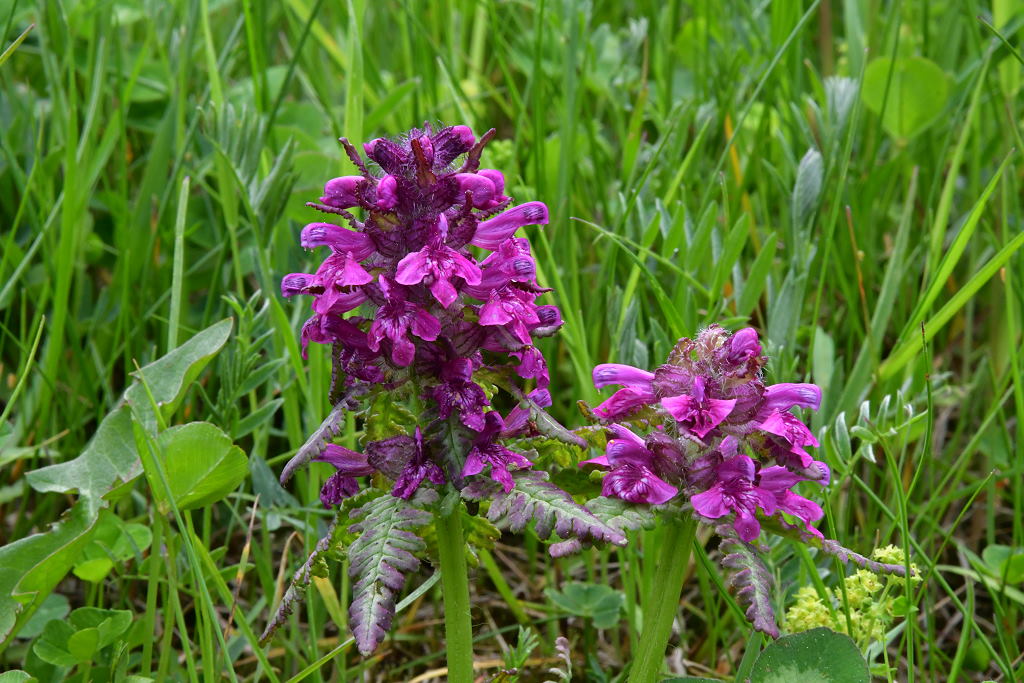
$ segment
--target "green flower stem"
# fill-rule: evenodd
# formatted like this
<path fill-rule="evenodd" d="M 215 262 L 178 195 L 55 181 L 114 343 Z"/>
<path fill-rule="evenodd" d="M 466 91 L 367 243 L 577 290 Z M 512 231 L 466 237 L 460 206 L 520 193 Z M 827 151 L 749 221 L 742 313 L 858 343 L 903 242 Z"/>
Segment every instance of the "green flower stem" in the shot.
<path fill-rule="evenodd" d="M 644 596 L 643 628 L 628 683 L 654 683 L 664 663 L 666 647 L 671 636 L 673 620 L 678 608 L 679 600 L 696 530 L 697 522 L 688 516 L 684 518 L 666 518 L 663 537 L 650 594 Z"/>
<path fill-rule="evenodd" d="M 444 604 L 445 627 L 448 673 L 448 680 L 452 683 L 471 683 L 473 676 L 472 625 L 470 615 L 470 601 L 465 550 L 466 546 L 461 517 L 461 505 L 456 505 L 448 515 L 437 515 L 436 526 Z"/>

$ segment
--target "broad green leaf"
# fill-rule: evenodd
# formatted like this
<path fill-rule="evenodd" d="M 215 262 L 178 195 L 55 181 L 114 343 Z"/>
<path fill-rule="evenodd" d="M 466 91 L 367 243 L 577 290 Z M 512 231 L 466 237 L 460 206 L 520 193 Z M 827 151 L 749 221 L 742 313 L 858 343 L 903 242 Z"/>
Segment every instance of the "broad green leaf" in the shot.
<path fill-rule="evenodd" d="M 178 507 L 183 510 L 205 506 L 220 500 L 235 489 L 245 478 L 248 472 L 248 460 L 244 452 L 238 447 L 233 445 L 229 437 L 214 425 L 204 422 L 194 422 L 185 425 L 172 427 L 160 434 L 158 441 L 161 447 L 161 455 L 170 490 Z M 160 501 L 164 495 L 161 487 L 153 487 L 154 494 Z"/>
<path fill-rule="evenodd" d="M 1024 582 L 1024 549 L 1016 548 L 998 544 L 994 544 L 986 547 L 982 553 L 982 558 L 987 566 L 991 568 L 993 575 L 1001 579 L 1005 576 L 1006 583 L 1013 584 Z"/>
<path fill-rule="evenodd" d="M 18 632 L 18 637 L 24 639 L 30 639 L 40 635 L 48 621 L 65 619 L 70 610 L 69 602 L 66 596 L 58 593 L 50 593 L 38 609 Z"/>
<path fill-rule="evenodd" d="M 79 501 L 48 531 L 20 539 L 0 549 L 0 648 L 15 634 L 18 625 L 26 621 L 79 559 L 96 526 L 99 510 L 108 504 L 107 497 L 121 485 L 134 480 L 142 471 L 135 444 L 129 407 L 121 404 L 101 421 L 92 439 L 81 454 L 73 460 L 35 470 L 26 475 L 30 485 L 39 492 L 78 493 Z M 155 399 L 169 416 L 181 400 L 188 385 L 193 382 L 209 360 L 226 342 L 232 323 L 229 318 L 202 331 L 162 358 L 141 369 Z M 141 401 L 140 406 L 149 406 L 141 385 L 133 384 L 125 394 L 126 400 Z M 154 415 L 151 426 L 155 429 L 156 420 Z"/>
<path fill-rule="evenodd" d="M 949 84 L 946 74 L 937 64 L 923 57 L 906 57 L 893 60 L 887 57 L 878 57 L 867 66 L 861 91 L 863 101 L 867 107 L 877 114 L 883 114 L 882 126 L 889 134 L 900 139 L 909 139 L 923 131 L 938 118 L 945 108 L 948 98 Z"/>
<path fill-rule="evenodd" d="M 108 558 L 94 558 L 77 563 L 73 566 L 72 571 L 79 579 L 93 583 L 98 583 L 103 580 L 114 566 L 113 562 Z"/>
<path fill-rule="evenodd" d="M 785 636 L 770 644 L 761 654 L 754 665 L 750 679 L 751 683 L 792 683 L 797 680 L 803 683 L 869 683 L 869 674 L 866 662 L 851 638 L 845 635 L 836 633 L 826 628 L 817 628 L 806 632 Z"/>
<path fill-rule="evenodd" d="M 39 469 L 27 474 L 29 484 L 39 492 L 79 493 L 94 516 L 104 504 L 102 499 L 117 483 L 130 481 L 142 473 L 131 426 L 131 416 L 128 407 L 121 405 L 100 423 L 95 435 L 81 455 L 73 460 Z M 231 319 L 226 319 L 202 331 L 160 359 L 142 368 L 141 372 L 154 398 L 166 417 L 171 415 L 185 393 L 185 388 L 192 383 L 211 358 L 226 342 L 232 323 Z M 149 402 L 144 388 L 135 382 L 125 393 L 125 401 L 138 405 L 148 428 L 156 432 L 156 419 L 148 409 Z"/>
<path fill-rule="evenodd" d="M 75 629 L 68 622 L 57 620 L 52 620 L 45 627 L 40 637 L 35 643 L 33 648 L 37 656 L 45 662 L 62 667 L 70 667 L 78 664 L 78 659 L 68 651 L 68 641 L 75 633 Z"/>
<path fill-rule="evenodd" d="M 67 649 L 70 655 L 80 662 L 85 662 L 92 661 L 96 653 L 100 648 L 99 644 L 100 640 L 100 634 L 98 628 L 90 627 L 75 632 L 68 638 Z"/>
<path fill-rule="evenodd" d="M 205 329 L 158 360 L 132 374 L 137 380 L 141 375 L 161 410 L 163 417 L 168 418 L 173 414 L 188 388 L 211 359 L 227 342 L 234 320 L 227 318 Z M 156 430 L 156 420 L 149 410 L 149 402 L 145 388 L 138 381 L 126 391 L 125 400 L 139 408 L 145 422 L 144 426 L 153 434 Z"/>
<path fill-rule="evenodd" d="M 0 683 L 29 683 L 37 681 L 38 679 L 23 671 L 19 670 L 11 670 L 0 674 Z"/>
<path fill-rule="evenodd" d="M 62 520 L 45 532 L 23 538 L 0 548 L 0 646 L 4 645 L 16 632 L 18 624 L 24 623 L 41 604 L 78 558 L 84 545 L 89 541 L 96 518 L 83 500 L 72 507 Z"/>

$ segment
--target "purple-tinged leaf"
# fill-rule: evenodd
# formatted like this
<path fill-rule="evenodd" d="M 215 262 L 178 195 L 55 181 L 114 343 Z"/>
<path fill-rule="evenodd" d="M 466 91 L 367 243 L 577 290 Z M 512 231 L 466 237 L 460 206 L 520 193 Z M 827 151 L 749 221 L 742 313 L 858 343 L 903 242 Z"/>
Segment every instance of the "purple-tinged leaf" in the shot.
<path fill-rule="evenodd" d="M 349 609 L 350 627 L 360 653 L 366 656 L 373 652 L 385 637 L 394 616 L 396 594 L 404 587 L 406 573 L 416 570 L 420 563 L 415 554 L 425 549 L 424 541 L 412 531 L 431 522 L 431 514 L 414 506 L 408 501 L 389 495 L 384 495 L 353 511 L 351 517 L 362 519 L 348 528 L 359 535 L 349 548 L 350 576 L 354 579 L 353 600 Z"/>
<path fill-rule="evenodd" d="M 345 413 L 352 408 L 349 404 L 354 395 L 355 391 L 350 391 L 336 404 L 322 423 L 313 433 L 288 462 L 282 471 L 280 478 L 282 484 L 286 483 L 297 469 L 305 465 L 323 452 L 329 440 L 339 433 L 342 427 Z"/>
<path fill-rule="evenodd" d="M 834 556 L 844 564 L 852 563 L 860 567 L 879 574 L 890 574 L 902 577 L 906 577 L 906 565 L 897 564 L 881 563 L 846 548 L 834 540 L 821 538 L 810 533 L 801 525 L 791 524 L 777 516 L 762 519 L 762 527 L 778 535 L 798 541 L 806 545 L 820 549 L 824 553 Z"/>
<path fill-rule="evenodd" d="M 771 599 L 773 584 L 772 577 L 753 546 L 737 539 L 727 538 L 723 543 L 723 551 L 727 549 L 731 552 L 722 558 L 721 563 L 733 571 L 729 584 L 737 590 L 737 597 L 748 606 L 745 614 L 755 629 L 774 638 L 779 638 L 779 632 Z"/>
<path fill-rule="evenodd" d="M 331 547 L 336 523 L 332 522 L 327 533 L 319 542 L 308 558 L 293 575 L 291 582 L 283 597 L 274 616 L 268 624 L 259 640 L 261 645 L 265 645 L 285 622 L 287 618 L 292 612 L 295 604 L 304 594 L 313 576 L 317 574 L 316 565 L 325 561 L 324 555 Z"/>
<path fill-rule="evenodd" d="M 623 533 L 627 530 L 651 529 L 655 527 L 658 518 L 651 506 L 642 504 L 632 504 L 617 498 L 602 496 L 585 502 L 585 507 L 598 518 L 608 526 Z M 659 506 L 659 509 L 664 510 L 665 506 Z"/>
<path fill-rule="evenodd" d="M 487 517 L 498 526 L 517 534 L 534 522 L 536 534 L 543 539 L 549 538 L 553 532 L 563 539 L 575 538 L 582 542 L 605 542 L 624 546 L 627 540 L 621 532 L 605 523 L 584 507 L 576 503 L 569 494 L 547 481 L 547 473 L 519 471 L 512 474 L 514 488 L 506 494 L 500 487 L 492 487 L 474 482 L 462 490 L 463 497 L 472 500 L 492 499 Z M 554 552 L 566 552 L 572 548 L 563 544 L 558 546 Z"/>

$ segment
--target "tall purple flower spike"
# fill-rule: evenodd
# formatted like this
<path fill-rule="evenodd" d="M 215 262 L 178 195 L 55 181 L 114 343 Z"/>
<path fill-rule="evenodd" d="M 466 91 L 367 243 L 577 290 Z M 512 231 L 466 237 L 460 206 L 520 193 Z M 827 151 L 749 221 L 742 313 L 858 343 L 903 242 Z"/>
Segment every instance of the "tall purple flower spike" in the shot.
<path fill-rule="evenodd" d="M 312 439 L 286 468 L 286 475 L 315 456 L 338 467 L 321 494 L 325 505 L 333 505 L 358 491 L 358 477 L 378 471 L 395 480 L 393 494 L 408 499 L 425 482 L 440 484 L 482 474 L 485 470 L 507 490 L 511 480 L 509 470 L 530 468 L 529 460 L 497 444 L 501 433 L 519 432 L 528 426 L 526 413 L 517 408 L 506 423 L 493 410 L 483 387 L 473 378 L 476 370 L 506 367 L 532 385 L 523 390 L 550 403 L 548 366 L 534 344 L 535 338 L 552 334 L 563 322 L 557 307 L 535 303 L 546 290 L 537 285 L 535 264 L 527 238 L 513 236 L 518 229 L 549 222 L 547 206 L 535 201 L 512 207 L 501 171 L 479 168 L 481 153 L 493 130 L 478 140 L 467 126 L 437 127 L 426 125 L 394 139 L 378 138 L 363 145 L 368 164 L 346 140 L 341 141 L 360 174 L 330 179 L 313 208 L 342 219 L 344 223 L 314 222 L 301 229 L 300 242 L 305 249 L 329 248 L 329 253 L 314 273 L 291 273 L 281 280 L 283 296 L 311 295 L 314 315 L 302 326 L 303 351 L 309 343 L 332 345 L 337 383 L 334 393 L 359 396 L 394 389 L 413 379 L 430 422 L 398 444 L 389 439 L 365 444 L 365 456 L 349 451 L 343 463 L 326 438 Z M 466 452 L 453 455 L 440 452 L 438 432 L 453 420 L 465 431 Z M 493 252 L 480 259 L 476 256 L 479 250 Z"/>

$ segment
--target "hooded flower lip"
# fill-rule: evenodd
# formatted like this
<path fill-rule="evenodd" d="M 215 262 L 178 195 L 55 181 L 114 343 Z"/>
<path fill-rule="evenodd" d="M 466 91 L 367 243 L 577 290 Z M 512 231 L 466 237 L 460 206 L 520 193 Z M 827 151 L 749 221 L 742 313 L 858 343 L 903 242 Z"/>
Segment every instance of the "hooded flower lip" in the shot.
<path fill-rule="evenodd" d="M 660 479 L 647 467 L 631 464 L 627 464 L 615 468 L 605 476 L 602 482 L 602 495 L 608 497 L 616 497 L 634 503 L 652 504 L 657 505 L 666 503 L 678 494 L 678 489 Z"/>
<path fill-rule="evenodd" d="M 736 399 L 719 399 L 709 398 L 706 394 L 706 379 L 700 376 L 694 377 L 692 393 L 679 396 L 662 398 L 661 404 L 674 419 L 702 439 L 729 415 L 736 403 Z"/>
<path fill-rule="evenodd" d="M 592 373 L 593 381 L 596 388 L 601 389 L 609 385 L 630 386 L 650 390 L 651 384 L 655 377 L 654 373 L 627 365 L 610 363 L 596 365 Z"/>
<path fill-rule="evenodd" d="M 311 223 L 304 227 L 300 234 L 300 243 L 303 248 L 311 249 L 320 246 L 329 246 L 336 252 L 350 252 L 357 261 L 363 261 L 377 250 L 368 236 L 363 233 L 357 232 L 329 223 Z"/>
<path fill-rule="evenodd" d="M 764 403 L 761 408 L 762 414 L 769 414 L 776 411 L 787 411 L 794 407 L 809 408 L 813 410 L 819 410 L 822 396 L 820 388 L 816 384 L 798 383 L 780 383 L 766 387 L 764 394 Z"/>
<path fill-rule="evenodd" d="M 500 484 L 506 493 L 512 490 L 514 483 L 509 470 L 510 465 L 517 469 L 527 469 L 533 466 L 527 458 L 498 444 L 495 439 L 506 427 L 498 412 L 491 411 L 486 414 L 485 426 L 481 429 L 473 447 L 468 454 L 460 476 L 465 477 L 481 473 L 485 466 L 490 466 L 490 478 Z"/>
<path fill-rule="evenodd" d="M 479 224 L 470 244 L 493 251 L 506 239 L 512 236 L 517 229 L 526 225 L 543 224 L 548 224 L 548 210 L 545 204 L 536 201 L 517 206 Z"/>
<path fill-rule="evenodd" d="M 463 203 L 466 192 L 470 193 L 472 197 L 472 205 L 477 208 L 485 208 L 490 205 L 495 195 L 495 189 L 493 184 L 487 177 L 474 173 L 458 173 L 453 176 L 458 188 L 457 204 Z"/>
<path fill-rule="evenodd" d="M 359 204 L 357 192 L 367 181 L 363 176 L 344 176 L 329 180 L 325 185 L 324 195 L 319 198 L 322 203 L 335 208 L 344 209 L 353 207 Z"/>
<path fill-rule="evenodd" d="M 397 264 L 395 281 L 403 285 L 414 285 L 424 281 L 433 295 L 443 307 L 448 308 L 458 297 L 458 292 L 450 280 L 457 276 L 472 286 L 481 282 L 481 269 L 465 256 L 444 244 L 443 240 L 447 232 L 447 222 L 443 214 L 439 219 L 436 233 L 420 251 L 410 253 Z"/>

